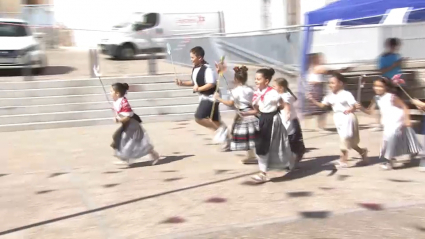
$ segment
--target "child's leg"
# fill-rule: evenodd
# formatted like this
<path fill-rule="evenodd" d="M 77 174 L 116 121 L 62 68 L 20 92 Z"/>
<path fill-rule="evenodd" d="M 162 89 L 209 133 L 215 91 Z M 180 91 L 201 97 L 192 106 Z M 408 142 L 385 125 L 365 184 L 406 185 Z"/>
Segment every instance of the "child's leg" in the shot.
<path fill-rule="evenodd" d="M 348 162 L 348 151 L 346 150 L 341 150 L 340 159 L 341 162 L 345 164 L 349 163 Z"/>
<path fill-rule="evenodd" d="M 367 156 L 368 150 L 365 148 L 361 148 L 357 145 L 353 147 L 352 147 L 355 151 L 359 153 L 362 158 L 362 161 L 366 162 L 367 163 L 368 163 L 368 159 Z"/>
<path fill-rule="evenodd" d="M 200 119 L 196 118 L 195 120 L 196 122 L 197 123 L 202 126 L 206 128 L 208 128 L 215 131 L 216 130 L 219 128 L 220 124 L 218 121 L 218 123 L 216 122 L 211 122 L 211 120 L 209 119 L 203 118 L 205 119 Z"/>
<path fill-rule="evenodd" d="M 348 152 L 350 141 L 346 139 L 340 138 L 340 160 L 338 162 L 339 166 L 342 167 L 347 167 L 348 165 Z"/>
<path fill-rule="evenodd" d="M 253 149 L 251 149 L 247 151 L 247 158 L 243 160 L 242 161 L 243 164 L 254 164 L 258 163 L 258 160 L 256 155 L 255 154 L 255 150 Z"/>
<path fill-rule="evenodd" d="M 195 114 L 195 121 L 200 125 L 207 128 L 214 130 L 214 131 L 218 129 L 221 125 L 221 123 L 219 117 L 219 112 L 218 103 L 213 103 L 212 101 L 208 100 L 201 100 Z M 212 119 L 210 119 L 212 110 L 214 106 L 214 110 Z"/>
<path fill-rule="evenodd" d="M 260 173 L 256 175 L 255 175 L 251 178 L 256 181 L 261 183 L 269 181 L 268 180 L 267 175 L 267 171 L 268 155 L 257 155 L 258 159 L 258 163 L 260 171 Z"/>
<path fill-rule="evenodd" d="M 323 130 L 324 128 L 325 130 L 326 124 L 326 113 L 324 113 L 319 115 L 318 114 L 317 119 L 318 127 Z"/>

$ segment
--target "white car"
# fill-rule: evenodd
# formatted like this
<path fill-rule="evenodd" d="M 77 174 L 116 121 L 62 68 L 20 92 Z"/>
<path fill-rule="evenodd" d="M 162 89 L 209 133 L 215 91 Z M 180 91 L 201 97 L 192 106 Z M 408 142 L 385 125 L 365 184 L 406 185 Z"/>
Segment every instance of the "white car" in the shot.
<path fill-rule="evenodd" d="M 27 22 L 17 19 L 10 19 L 0 18 L 0 69 L 24 69 L 29 67 L 38 71 L 41 72 L 47 67 L 47 58 L 45 52 L 42 48 L 41 44 L 28 26 Z"/>

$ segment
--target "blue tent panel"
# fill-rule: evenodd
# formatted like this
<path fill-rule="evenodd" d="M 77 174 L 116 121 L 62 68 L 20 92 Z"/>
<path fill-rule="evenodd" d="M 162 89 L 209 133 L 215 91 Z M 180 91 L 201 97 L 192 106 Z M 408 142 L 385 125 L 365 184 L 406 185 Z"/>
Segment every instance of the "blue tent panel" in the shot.
<path fill-rule="evenodd" d="M 409 17 L 409 21 L 425 21 L 425 0 L 340 0 L 315 11 L 307 13 L 308 20 L 307 25 L 322 25 L 327 21 L 339 19 L 342 21 L 341 25 L 359 25 L 376 24 L 380 22 L 383 16 L 389 9 L 410 7 L 414 8 Z"/>

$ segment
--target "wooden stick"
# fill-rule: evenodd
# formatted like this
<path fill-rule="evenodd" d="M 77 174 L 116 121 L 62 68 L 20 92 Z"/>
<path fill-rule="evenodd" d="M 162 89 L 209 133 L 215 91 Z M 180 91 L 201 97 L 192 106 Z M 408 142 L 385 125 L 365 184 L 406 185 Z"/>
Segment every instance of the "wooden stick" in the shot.
<path fill-rule="evenodd" d="M 404 92 L 406 96 L 408 96 L 409 99 L 412 100 L 414 99 L 403 89 L 403 87 L 398 83 L 397 82 L 397 86 Z"/>
<path fill-rule="evenodd" d="M 212 119 L 213 119 L 214 112 L 216 100 L 215 96 L 213 99 L 213 105 L 210 116 L 210 120 L 213 121 Z M 214 93 L 214 95 L 218 92 L 219 88 L 220 79 L 222 75 L 222 72 L 221 74 L 220 72 L 219 77 L 216 84 L 216 89 Z"/>

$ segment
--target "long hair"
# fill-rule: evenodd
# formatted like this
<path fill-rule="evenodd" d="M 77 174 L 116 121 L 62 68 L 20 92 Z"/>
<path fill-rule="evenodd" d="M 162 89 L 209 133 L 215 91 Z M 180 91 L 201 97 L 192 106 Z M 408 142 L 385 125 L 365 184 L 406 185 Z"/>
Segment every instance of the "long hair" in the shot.
<path fill-rule="evenodd" d="M 278 78 L 275 80 L 278 85 L 282 87 L 293 96 L 296 101 L 297 99 L 297 98 L 293 92 L 291 90 L 288 85 L 288 81 L 284 78 Z"/>

